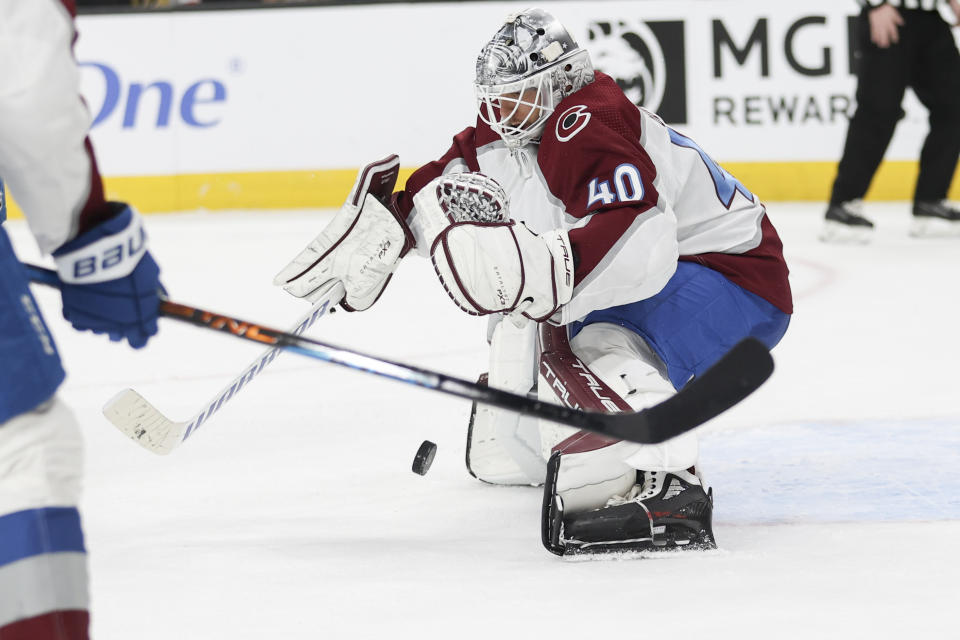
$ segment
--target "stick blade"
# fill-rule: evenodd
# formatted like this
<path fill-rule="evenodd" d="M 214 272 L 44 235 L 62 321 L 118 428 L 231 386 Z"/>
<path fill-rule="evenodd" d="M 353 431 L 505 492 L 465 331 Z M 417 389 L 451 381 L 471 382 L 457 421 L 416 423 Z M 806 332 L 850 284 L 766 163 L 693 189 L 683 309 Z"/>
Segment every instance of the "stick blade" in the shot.
<path fill-rule="evenodd" d="M 167 455 L 182 442 L 186 423 L 169 420 L 135 390 L 127 388 L 121 391 L 105 403 L 102 410 L 104 416 L 125 435 L 153 453 L 160 455 Z"/>
<path fill-rule="evenodd" d="M 753 338 L 746 338 L 736 345 L 716 363 L 703 374 L 689 383 L 677 393 L 661 403 L 635 414 L 614 414 L 605 417 L 604 433 L 626 440 L 650 444 L 663 442 L 691 430 L 717 416 L 745 399 L 765 382 L 774 371 L 774 361 L 764 344 Z"/>

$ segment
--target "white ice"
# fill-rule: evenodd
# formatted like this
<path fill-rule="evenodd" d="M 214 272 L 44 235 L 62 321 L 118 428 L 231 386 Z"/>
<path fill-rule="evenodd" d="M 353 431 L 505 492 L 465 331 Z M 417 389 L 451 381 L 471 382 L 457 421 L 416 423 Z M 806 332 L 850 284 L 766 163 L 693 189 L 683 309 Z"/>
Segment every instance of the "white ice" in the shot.
<path fill-rule="evenodd" d="M 124 438 L 100 414 L 100 406 L 119 389 L 133 386 L 173 419 L 187 419 L 261 351 L 257 346 L 167 321 L 146 350 L 134 351 L 93 335 L 75 333 L 61 320 L 57 294 L 36 289 L 70 373 L 62 392 L 82 423 L 87 445 L 86 492 L 82 507 L 91 564 L 94 637 L 100 640 L 376 638 L 854 638 L 958 638 L 956 614 L 960 601 L 960 397 L 955 371 L 960 352 L 960 238 L 918 240 L 908 237 L 909 211 L 905 203 L 867 205 L 879 228 L 870 246 L 826 246 L 817 241 L 822 205 L 770 203 L 769 213 L 784 239 L 797 308 L 792 325 L 774 354 L 777 369 L 771 381 L 741 405 L 702 428 L 702 466 L 715 491 L 717 552 L 572 562 L 546 553 L 539 540 L 540 490 L 485 486 L 467 475 L 463 459 L 469 403 L 289 354 L 278 359 L 171 456 L 157 457 Z M 286 328 L 305 308 L 270 285 L 273 274 L 320 229 L 329 212 L 175 213 L 149 217 L 148 229 L 172 299 Z M 485 368 L 484 323 L 455 309 L 423 260 L 405 261 L 380 302 L 369 313 L 326 316 L 310 333 L 317 338 L 472 379 Z M 439 444 L 438 458 L 425 478 L 410 472 L 412 457 L 424 438 Z M 37 260 L 34 246 L 22 221 L 8 222 L 22 259 Z"/>

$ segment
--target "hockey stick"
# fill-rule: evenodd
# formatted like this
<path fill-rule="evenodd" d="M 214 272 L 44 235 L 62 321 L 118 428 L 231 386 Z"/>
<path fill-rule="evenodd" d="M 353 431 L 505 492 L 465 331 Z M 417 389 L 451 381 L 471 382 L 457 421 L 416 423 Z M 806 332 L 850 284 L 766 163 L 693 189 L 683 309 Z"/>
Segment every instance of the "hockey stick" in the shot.
<path fill-rule="evenodd" d="M 171 421 L 133 388 L 123 389 L 105 403 L 102 409 L 104 416 L 122 432 L 145 448 L 157 454 L 168 454 L 190 436 L 227 402 L 279 355 L 282 349 L 278 346 L 271 346 L 246 367 L 241 373 L 205 404 L 203 409 L 185 422 Z M 322 296 L 288 333 L 300 336 L 341 299 L 344 293 L 342 285 L 338 282 L 329 286 Z M 130 420 L 131 415 L 139 416 L 137 421 Z"/>
<path fill-rule="evenodd" d="M 102 409 L 104 416 L 123 433 L 148 450 L 159 455 L 168 454 L 191 435 L 278 356 L 282 350 L 279 346 L 270 346 L 212 398 L 204 404 L 202 409 L 186 421 L 175 421 L 168 418 L 139 393 L 131 388 L 123 389 L 105 403 Z M 344 292 L 341 283 L 333 282 L 319 294 L 316 301 L 288 332 L 299 336 L 342 299 Z M 55 271 L 25 264 L 31 280 L 37 283 L 59 287 L 60 281 Z M 129 419 L 129 415 L 137 415 L 141 418 L 135 423 Z"/>
<path fill-rule="evenodd" d="M 605 435 L 644 444 L 659 443 L 691 430 L 738 403 L 761 385 L 773 372 L 773 362 L 767 349 L 757 340 L 749 338 L 740 342 L 703 375 L 692 381 L 676 394 L 663 402 L 638 412 L 614 414 L 580 410 L 541 401 L 432 371 L 380 358 L 167 300 L 161 300 L 160 315 L 207 329 L 226 332 L 239 338 L 270 345 L 331 363 L 428 389 Z M 152 427 L 148 421 L 153 415 L 141 406 L 117 417 L 123 420 L 122 430 L 139 440 Z M 28 265 L 30 278 L 48 285 L 57 273 Z M 48 273 L 36 275 L 38 269 Z"/>

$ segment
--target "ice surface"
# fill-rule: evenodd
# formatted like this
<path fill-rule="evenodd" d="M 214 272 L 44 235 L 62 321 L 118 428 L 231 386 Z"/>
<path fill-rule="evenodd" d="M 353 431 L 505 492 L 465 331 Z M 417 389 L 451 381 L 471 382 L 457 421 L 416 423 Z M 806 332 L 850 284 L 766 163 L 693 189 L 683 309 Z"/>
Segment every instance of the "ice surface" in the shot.
<path fill-rule="evenodd" d="M 148 349 L 136 352 L 91 335 L 74 333 L 60 318 L 57 294 L 36 290 L 69 370 L 62 394 L 74 408 L 86 434 L 87 478 L 83 512 L 91 561 L 94 635 L 98 640 L 384 638 L 692 637 L 735 638 L 957 637 L 955 617 L 960 600 L 960 408 L 955 371 L 960 349 L 960 238 L 919 240 L 908 237 L 908 204 L 867 204 L 879 228 L 872 246 L 825 246 L 816 240 L 823 213 L 821 205 L 772 203 L 769 212 L 784 239 L 797 305 L 792 327 L 774 354 L 778 371 L 756 395 L 702 429 L 702 464 L 716 495 L 717 552 L 571 563 L 548 554 L 539 542 L 539 489 L 485 486 L 465 474 L 463 459 L 468 403 L 288 354 L 281 356 L 170 457 L 156 457 L 123 438 L 100 414 L 100 406 L 122 387 L 133 386 L 173 420 L 187 419 L 260 352 L 257 346 L 166 321 Z M 273 274 L 321 228 L 328 211 L 152 215 L 146 222 L 172 298 L 279 327 L 288 327 L 304 307 L 270 285 Z M 376 307 L 363 314 L 337 313 L 318 322 L 309 335 L 471 379 L 484 369 L 484 323 L 455 309 L 423 260 L 406 261 Z M 409 471 L 418 444 L 426 438 L 440 445 L 436 461 L 425 478 Z M 35 248 L 21 220 L 8 223 L 22 258 L 36 260 Z"/>

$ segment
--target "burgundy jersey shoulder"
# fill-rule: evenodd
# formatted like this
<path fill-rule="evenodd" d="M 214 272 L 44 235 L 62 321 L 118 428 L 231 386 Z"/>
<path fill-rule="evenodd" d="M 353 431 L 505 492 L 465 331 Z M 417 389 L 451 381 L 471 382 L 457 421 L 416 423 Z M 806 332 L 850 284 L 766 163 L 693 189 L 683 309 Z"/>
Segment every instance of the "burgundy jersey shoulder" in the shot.
<path fill-rule="evenodd" d="M 477 154 L 478 149 L 500 139 L 494 131 L 478 117 L 475 126 L 468 127 L 456 134 L 450 147 L 440 158 L 419 167 L 407 180 L 403 191 L 395 193 L 393 199 L 394 205 L 397 210 L 404 218 L 408 216 L 413 206 L 412 201 L 414 195 L 432 180 L 441 175 L 446 167 L 451 163 L 459 159 L 463 161 L 471 172 L 480 170 Z"/>
<path fill-rule="evenodd" d="M 644 210 L 656 204 L 658 196 L 653 184 L 658 170 L 640 142 L 643 120 L 637 108 L 610 77 L 598 72 L 595 81 L 561 101 L 545 125 L 538 154 L 538 163 L 551 192 L 564 203 L 570 216 L 581 217 L 603 210 L 629 206 Z"/>

